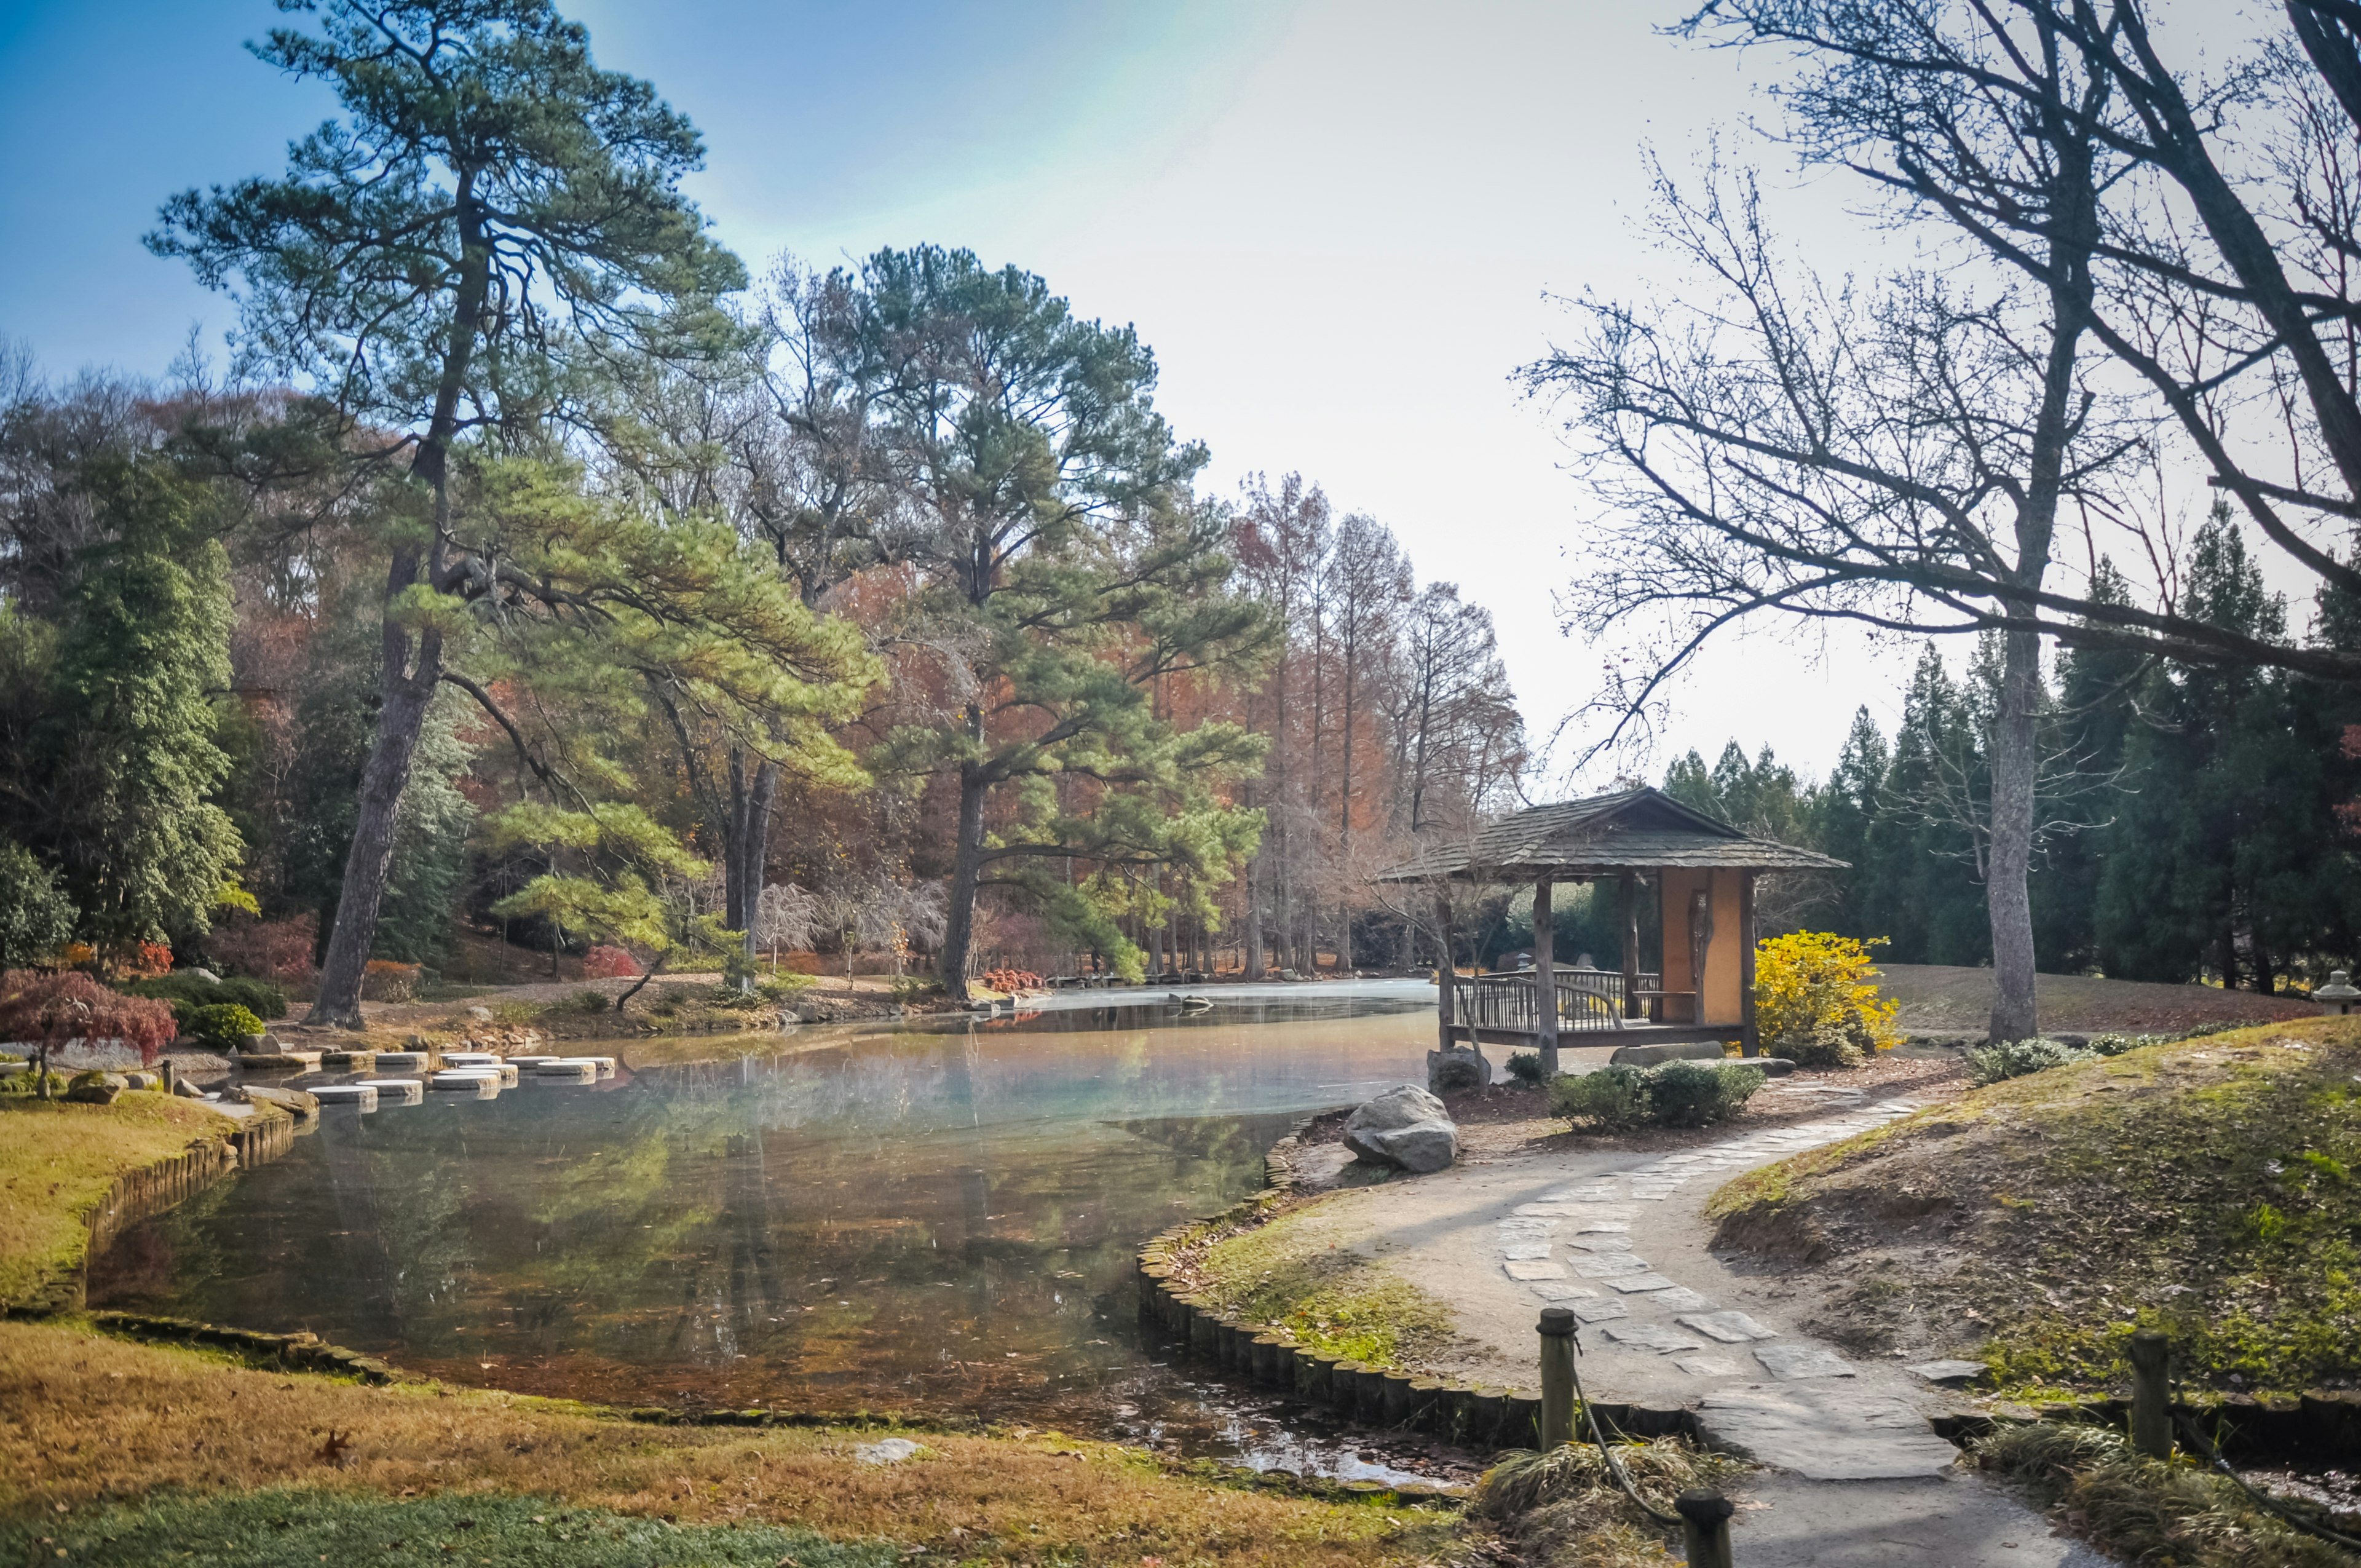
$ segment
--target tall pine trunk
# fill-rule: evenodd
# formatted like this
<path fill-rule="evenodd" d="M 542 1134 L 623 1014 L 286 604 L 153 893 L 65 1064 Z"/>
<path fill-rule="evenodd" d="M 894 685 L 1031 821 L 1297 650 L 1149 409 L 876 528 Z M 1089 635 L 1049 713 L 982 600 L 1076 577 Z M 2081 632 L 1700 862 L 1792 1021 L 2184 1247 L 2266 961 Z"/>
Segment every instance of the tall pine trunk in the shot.
<path fill-rule="evenodd" d="M 947 994 L 956 1000 L 967 1000 L 967 970 L 972 930 L 972 918 L 983 856 L 983 803 L 987 786 L 972 763 L 964 763 L 960 773 L 960 798 L 954 865 L 949 894 L 945 933 L 938 972 Z"/>
<path fill-rule="evenodd" d="M 413 655 L 410 631 L 389 616 L 382 630 L 383 680 L 381 707 L 358 792 L 357 818 L 317 993 L 306 1023 L 359 1029 L 361 988 L 395 850 L 401 802 L 426 711 L 441 676 L 441 636 L 432 629 L 420 633 Z M 395 549 L 389 576 L 389 603 L 419 579 L 423 562 L 420 546 L 406 544 Z"/>

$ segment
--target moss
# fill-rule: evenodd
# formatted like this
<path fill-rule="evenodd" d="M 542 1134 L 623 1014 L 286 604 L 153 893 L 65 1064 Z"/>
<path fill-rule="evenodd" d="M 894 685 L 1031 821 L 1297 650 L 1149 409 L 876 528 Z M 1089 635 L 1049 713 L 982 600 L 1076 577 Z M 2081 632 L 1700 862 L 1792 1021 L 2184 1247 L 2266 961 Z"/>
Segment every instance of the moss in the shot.
<path fill-rule="evenodd" d="M 2181 1376 L 2263 1391 L 2351 1378 L 2361 1365 L 2361 1194 L 2347 1174 L 2361 1158 L 2361 1020 L 2320 1019 L 2147 1047 L 1990 1085 L 1957 1102 L 1738 1179 L 1717 1193 L 1708 1207 L 1730 1236 L 1806 1231 L 1827 1245 L 1810 1260 L 1837 1273 L 1897 1265 L 1926 1323 L 1969 1325 L 2003 1387 L 2093 1388 L 2122 1385 L 2130 1334 L 2150 1327 L 2172 1336 Z M 1952 1260 L 1912 1273 L 1919 1250 L 1948 1252 Z"/>
<path fill-rule="evenodd" d="M 1450 1310 L 1383 1266 L 1340 1243 L 1327 1207 L 1316 1201 L 1280 1214 L 1267 1223 L 1210 1243 L 1195 1258 L 1203 1285 L 1200 1291 L 1224 1312 L 1284 1330 L 1313 1352 L 1387 1368 L 1408 1368 L 1455 1332 Z"/>
<path fill-rule="evenodd" d="M 236 1127 L 233 1120 L 203 1104 L 157 1092 L 125 1091 L 111 1105 L 76 1104 L 12 1096 L 0 1100 L 0 1306 L 23 1302 L 39 1296 L 51 1281 L 82 1266 L 89 1238 L 86 1218 L 125 1173 L 179 1156 L 196 1144 L 220 1140 Z"/>

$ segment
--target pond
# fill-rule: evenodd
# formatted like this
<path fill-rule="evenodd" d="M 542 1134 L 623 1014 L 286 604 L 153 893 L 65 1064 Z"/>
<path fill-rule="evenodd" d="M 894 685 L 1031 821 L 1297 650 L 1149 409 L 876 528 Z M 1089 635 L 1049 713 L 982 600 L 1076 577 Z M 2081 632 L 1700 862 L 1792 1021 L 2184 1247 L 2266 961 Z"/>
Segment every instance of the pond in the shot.
<path fill-rule="evenodd" d="M 1263 1156 L 1299 1116 L 1422 1078 L 1433 1026 L 1431 984 L 1363 981 L 1224 1002 L 1193 1015 L 1163 1004 L 1067 1006 L 1030 1017 L 939 1025 L 851 1025 L 697 1043 L 704 1063 L 630 1067 L 637 1040 L 611 1044 L 625 1070 L 592 1087 L 525 1082 L 489 1100 L 439 1094 L 365 1115 L 335 1106 L 291 1154 L 128 1232 L 91 1270 L 93 1303 L 320 1336 L 449 1380 L 623 1404 L 960 1412 L 1315 1469 L 1356 1469 L 1299 1447 L 1244 1398 L 1140 1342 L 1131 1261 L 1146 1236 L 1258 1188 Z"/>

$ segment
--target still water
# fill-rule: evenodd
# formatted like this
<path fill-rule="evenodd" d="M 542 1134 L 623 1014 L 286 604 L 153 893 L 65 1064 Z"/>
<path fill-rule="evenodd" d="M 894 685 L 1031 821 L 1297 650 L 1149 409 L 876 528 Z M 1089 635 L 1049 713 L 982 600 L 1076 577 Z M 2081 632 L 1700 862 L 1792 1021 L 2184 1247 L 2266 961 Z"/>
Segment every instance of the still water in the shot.
<path fill-rule="evenodd" d="M 1433 988 L 1406 981 L 1221 1005 L 1191 1017 L 1162 1005 L 1082 1008 L 949 1027 L 848 1026 L 694 1045 L 735 1059 L 654 1066 L 658 1042 L 615 1042 L 626 1070 L 598 1086 L 524 1082 L 489 1101 L 442 1094 L 366 1115 L 334 1107 L 292 1152 L 127 1234 L 91 1271 L 93 1302 L 277 1331 L 303 1330 L 450 1380 L 622 1403 L 956 1411 L 1256 1458 L 1272 1429 L 1227 1391 L 1140 1341 L 1129 1266 L 1144 1237 L 1257 1189 L 1264 1154 L 1298 1116 L 1423 1078 Z M 1315 1454 L 1280 1453 L 1267 1461 L 1332 1469 Z"/>

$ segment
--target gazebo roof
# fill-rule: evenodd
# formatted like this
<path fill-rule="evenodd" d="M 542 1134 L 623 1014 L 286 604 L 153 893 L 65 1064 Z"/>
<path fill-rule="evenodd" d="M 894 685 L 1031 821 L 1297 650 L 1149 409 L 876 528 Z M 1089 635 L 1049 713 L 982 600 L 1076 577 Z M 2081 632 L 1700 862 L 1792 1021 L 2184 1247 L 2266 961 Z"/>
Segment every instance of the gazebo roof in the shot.
<path fill-rule="evenodd" d="M 1676 868 L 1779 871 L 1843 869 L 1848 863 L 1807 850 L 1753 837 L 1652 788 L 1641 788 L 1529 808 L 1483 827 L 1467 836 L 1433 843 L 1411 861 L 1382 873 L 1381 882 L 1412 882 L 1439 878 L 1480 882 L 1517 881 Z"/>

